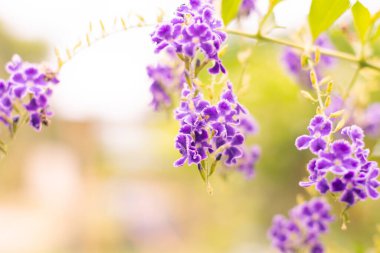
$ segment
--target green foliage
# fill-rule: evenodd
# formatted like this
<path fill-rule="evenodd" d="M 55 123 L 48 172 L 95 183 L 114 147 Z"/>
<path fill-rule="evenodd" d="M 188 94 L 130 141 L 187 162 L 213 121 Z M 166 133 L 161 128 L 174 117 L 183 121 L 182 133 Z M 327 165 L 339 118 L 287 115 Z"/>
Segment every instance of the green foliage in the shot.
<path fill-rule="evenodd" d="M 358 1 L 354 5 L 351 10 L 352 10 L 353 19 L 355 27 L 355 28 L 362 43 L 363 44 L 365 43 L 367 36 L 369 29 L 370 31 L 371 23 L 371 17 L 370 13 L 367 8 Z"/>
<path fill-rule="evenodd" d="M 311 32 L 314 41 L 321 33 L 325 31 L 345 12 L 350 6 L 349 0 L 313 0 L 311 6 L 308 19 Z"/>
<path fill-rule="evenodd" d="M 227 26 L 237 15 L 242 2 L 242 0 L 222 0 L 222 7 L 221 9 L 222 13 L 221 13 L 225 26 Z"/>

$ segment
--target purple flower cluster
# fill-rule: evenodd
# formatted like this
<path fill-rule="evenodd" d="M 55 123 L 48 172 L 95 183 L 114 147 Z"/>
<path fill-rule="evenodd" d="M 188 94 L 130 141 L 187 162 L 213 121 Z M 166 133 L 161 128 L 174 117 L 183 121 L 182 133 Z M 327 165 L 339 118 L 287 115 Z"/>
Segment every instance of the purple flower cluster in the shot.
<path fill-rule="evenodd" d="M 212 74 L 224 73 L 226 72 L 217 53 L 220 51 L 222 43 L 226 40 L 226 34 L 219 30 L 222 26 L 222 21 L 217 17 L 213 6 L 208 1 L 202 0 L 190 0 L 189 4 L 180 6 L 177 10 L 174 18 L 173 18 L 168 22 L 158 25 L 152 35 L 152 40 L 156 45 L 156 53 L 158 53 L 164 49 L 174 49 L 177 54 L 186 62 L 190 62 L 194 59 L 198 59 L 198 53 L 201 52 L 206 58 L 206 59 L 214 61 L 214 66 L 208 70 Z"/>
<path fill-rule="evenodd" d="M 25 116 L 27 116 L 29 124 L 36 130 L 40 130 L 43 125 L 48 125 L 48 117 L 52 114 L 49 110 L 49 98 L 52 94 L 52 87 L 60 82 L 59 81 L 54 73 L 35 64 L 25 62 L 16 54 L 8 64 L 7 63 L 6 69 L 10 76 L 8 80 L 0 80 L 0 110 L 1 112 L 0 119 L 10 130 Z"/>
<path fill-rule="evenodd" d="M 295 143 L 298 150 L 310 149 L 317 157 L 311 160 L 307 166 L 309 173 L 309 181 L 300 183 L 301 186 L 306 187 L 315 185 L 317 190 L 322 194 L 329 192 L 340 195 L 340 200 L 350 206 L 360 200 L 364 200 L 368 197 L 376 199 L 379 195 L 376 188 L 380 186 L 380 182 L 377 181 L 379 170 L 377 163 L 372 161 L 368 161 L 369 150 L 364 147 L 364 131 L 359 127 L 354 125 L 343 128 L 340 133 L 342 138 L 332 142 L 332 132 L 333 122 L 328 118 L 321 115 L 316 115 L 310 122 L 308 129 L 310 135 L 303 135 L 297 138 Z"/>
<path fill-rule="evenodd" d="M 240 17 L 244 17 L 248 16 L 253 12 L 256 10 L 256 1 L 258 0 L 243 0 L 240 7 L 238 15 Z"/>
<path fill-rule="evenodd" d="M 301 56 L 299 52 L 291 48 L 285 48 L 283 55 L 283 61 L 286 68 L 296 79 L 298 83 L 304 85 L 309 88 L 313 87 L 312 86 L 309 76 L 309 71 L 303 68 L 301 64 Z M 333 62 L 332 57 L 321 55 L 319 64 L 316 66 L 315 71 L 318 77 L 325 69 L 332 66 Z M 315 45 L 322 48 L 333 48 L 333 47 L 329 40 L 327 36 L 321 36 L 315 41 Z"/>
<path fill-rule="evenodd" d="M 269 231 L 269 237 L 272 241 L 272 245 L 280 251 L 280 252 L 287 253 L 299 252 L 301 250 L 307 251 L 311 253 L 324 253 L 324 248 L 320 241 L 320 235 L 326 233 L 329 225 L 333 220 L 333 219 L 330 213 L 330 206 L 325 200 L 317 198 L 294 207 L 289 213 L 289 219 L 281 215 L 277 215 L 273 218 L 272 225 Z"/>
<path fill-rule="evenodd" d="M 184 85 L 185 79 L 183 64 L 180 62 L 173 60 L 173 57 L 170 57 L 171 62 L 167 64 L 160 63 L 155 66 L 147 66 L 147 73 L 152 82 L 150 87 L 150 91 L 152 95 L 152 99 L 151 104 L 156 111 L 165 108 L 169 108 L 173 104 L 172 97 L 175 95 L 179 94 Z"/>
<path fill-rule="evenodd" d="M 253 174 L 253 169 L 259 155 L 258 148 L 244 152 L 245 135 L 252 134 L 256 131 L 256 125 L 252 118 L 248 117 L 246 110 L 243 106 L 239 104 L 236 97 L 233 93 L 231 84 L 228 84 L 226 89 L 222 93 L 219 101 L 215 106 L 203 99 L 202 94 L 194 94 L 190 89 L 184 89 L 182 95 L 182 102 L 175 112 L 176 119 L 180 121 L 181 127 L 175 142 L 175 146 L 183 156 L 176 161 L 173 165 L 177 167 L 183 165 L 187 162 L 189 165 L 194 164 L 201 166 L 201 162 L 212 155 L 214 162 L 222 160 L 227 167 L 236 166 L 244 173 L 249 176 Z"/>
<path fill-rule="evenodd" d="M 227 73 L 219 58 L 221 48 L 226 39 L 226 35 L 221 29 L 223 25 L 221 19 L 216 16 L 215 10 L 210 0 L 189 0 L 189 4 L 184 4 L 177 8 L 175 15 L 170 21 L 158 25 L 151 35 L 153 41 L 156 45 L 156 54 L 165 51 L 181 60 L 184 68 L 180 75 L 175 76 L 173 67 L 167 67 L 160 65 L 155 68 L 148 68 L 148 74 L 153 80 L 151 91 L 153 95 L 152 105 L 156 108 L 167 106 L 172 103 L 170 94 L 174 90 L 182 90 L 182 98 L 179 106 L 175 111 L 175 118 L 179 121 L 181 126 L 175 142 L 175 146 L 182 156 L 173 165 L 177 167 L 186 164 L 190 165 L 195 164 L 201 172 L 203 178 L 212 174 L 216 165 L 219 161 L 227 167 L 233 167 L 250 177 L 254 176 L 254 168 L 260 153 L 258 147 L 246 148 L 245 141 L 247 136 L 255 133 L 257 127 L 253 119 L 247 115 L 246 111 L 238 102 L 232 91 L 232 86 L 229 82 L 226 89 L 222 92 L 219 103 L 213 104 L 203 98 L 202 89 L 198 85 L 197 79 L 199 72 L 210 62 L 214 63 L 208 71 L 212 74 Z"/>

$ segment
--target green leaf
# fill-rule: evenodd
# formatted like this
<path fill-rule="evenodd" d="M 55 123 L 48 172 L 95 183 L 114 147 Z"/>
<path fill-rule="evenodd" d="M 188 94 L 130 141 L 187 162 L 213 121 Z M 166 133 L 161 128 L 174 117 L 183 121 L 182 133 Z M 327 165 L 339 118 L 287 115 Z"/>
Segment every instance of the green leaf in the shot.
<path fill-rule="evenodd" d="M 352 10 L 353 19 L 355 27 L 355 28 L 362 43 L 365 43 L 369 29 L 371 26 L 371 15 L 367 8 L 364 6 L 358 1 L 353 5 Z"/>
<path fill-rule="evenodd" d="M 308 18 L 309 24 L 313 39 L 314 40 L 323 32 L 327 30 L 350 6 L 350 0 L 312 0 L 312 2 Z"/>
<path fill-rule="evenodd" d="M 225 26 L 227 26 L 237 15 L 242 2 L 242 0 L 222 0 L 222 5 L 221 9 L 222 13 L 222 18 L 224 22 Z"/>
<path fill-rule="evenodd" d="M 329 37 L 335 48 L 341 51 L 351 54 L 355 54 L 355 51 L 352 45 L 348 39 L 346 34 L 340 29 L 332 29 L 331 33 L 330 31 L 329 34 L 330 35 Z"/>

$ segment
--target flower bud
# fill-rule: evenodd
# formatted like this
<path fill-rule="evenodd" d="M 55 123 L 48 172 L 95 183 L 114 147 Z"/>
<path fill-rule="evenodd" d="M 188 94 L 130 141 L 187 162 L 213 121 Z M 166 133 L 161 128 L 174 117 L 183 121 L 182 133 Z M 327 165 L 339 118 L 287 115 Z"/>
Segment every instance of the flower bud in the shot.
<path fill-rule="evenodd" d="M 331 103 L 331 97 L 329 96 L 327 96 L 325 102 L 325 107 L 328 107 Z"/>
<path fill-rule="evenodd" d="M 308 59 L 309 59 L 307 55 L 303 54 L 302 54 L 300 59 L 302 68 L 307 68 L 308 66 Z"/>
<path fill-rule="evenodd" d="M 326 93 L 327 91 L 328 95 L 329 93 L 330 95 L 333 88 L 333 83 L 331 80 L 327 85 Z"/>
<path fill-rule="evenodd" d="M 312 84 L 315 85 L 317 84 L 317 80 L 315 71 L 313 70 L 311 70 L 310 73 L 310 79 Z"/>
<path fill-rule="evenodd" d="M 315 51 L 314 59 L 315 63 L 315 64 L 319 64 L 320 60 L 321 52 L 320 54 L 320 49 L 317 47 Z"/>

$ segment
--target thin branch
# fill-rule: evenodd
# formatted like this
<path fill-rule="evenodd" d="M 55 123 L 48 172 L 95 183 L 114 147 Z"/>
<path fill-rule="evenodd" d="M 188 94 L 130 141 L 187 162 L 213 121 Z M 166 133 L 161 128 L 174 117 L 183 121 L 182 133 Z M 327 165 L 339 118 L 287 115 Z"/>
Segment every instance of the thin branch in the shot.
<path fill-rule="evenodd" d="M 374 64 L 350 54 L 335 50 L 331 49 L 323 48 L 319 48 L 320 53 L 324 55 L 333 57 L 356 63 L 362 67 L 360 68 L 369 68 L 380 72 L 380 66 Z M 240 31 L 232 30 L 223 30 L 232 35 L 234 35 L 258 40 L 265 41 L 281 45 L 291 47 L 298 50 L 305 51 L 306 47 L 302 45 L 293 42 L 258 34 L 253 34 L 245 33 Z M 310 49 L 314 52 L 317 49 L 315 48 Z"/>
<path fill-rule="evenodd" d="M 350 94 L 353 87 L 357 80 L 358 79 L 361 68 L 361 67 L 359 64 L 355 71 L 351 80 L 348 87 L 347 88 L 343 97 L 344 100 L 349 97 Z"/>

